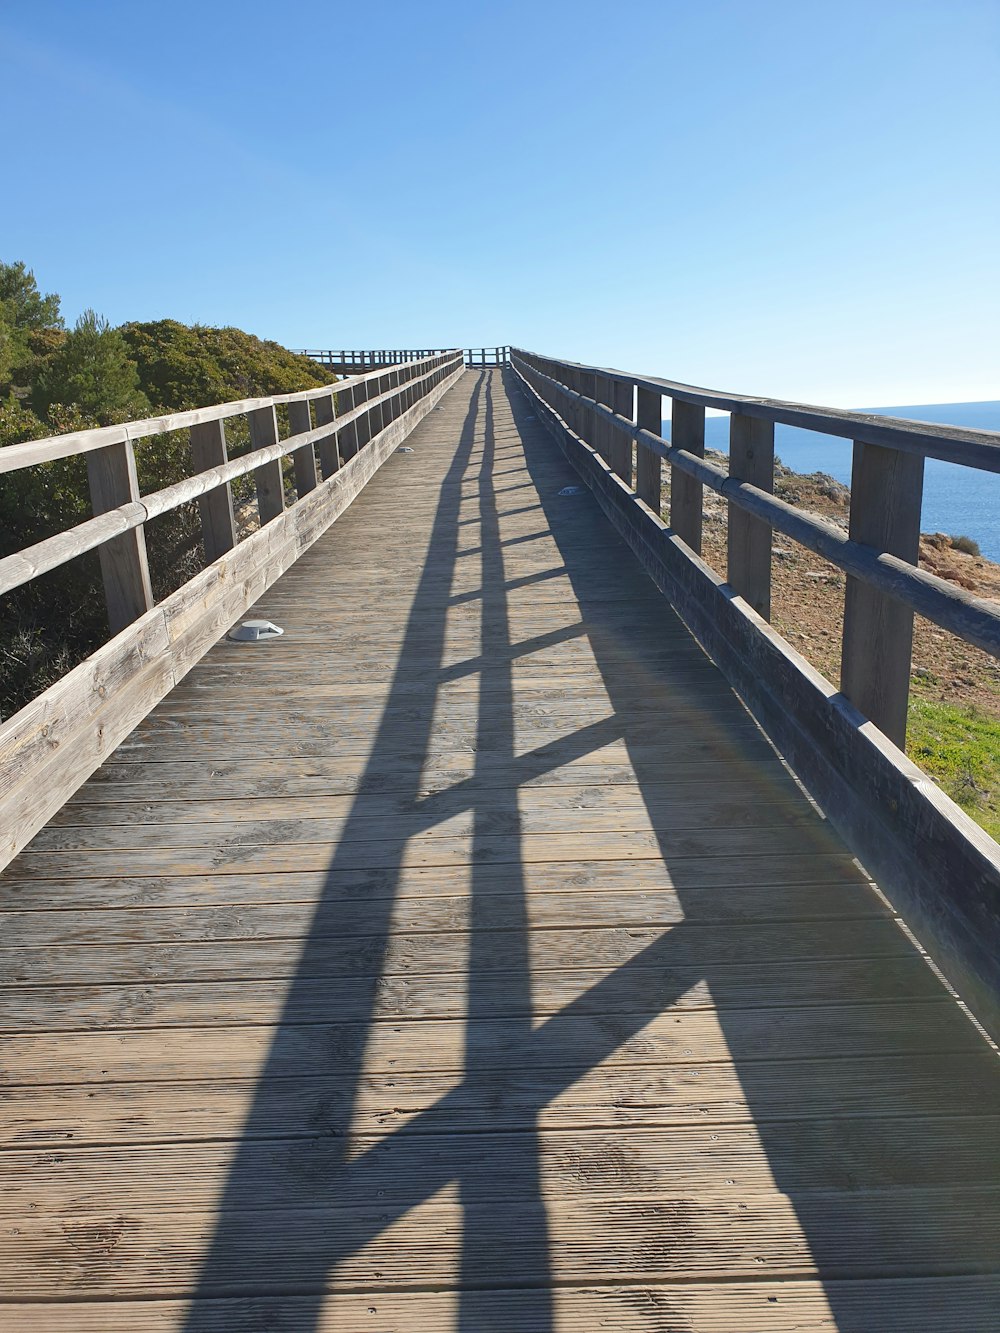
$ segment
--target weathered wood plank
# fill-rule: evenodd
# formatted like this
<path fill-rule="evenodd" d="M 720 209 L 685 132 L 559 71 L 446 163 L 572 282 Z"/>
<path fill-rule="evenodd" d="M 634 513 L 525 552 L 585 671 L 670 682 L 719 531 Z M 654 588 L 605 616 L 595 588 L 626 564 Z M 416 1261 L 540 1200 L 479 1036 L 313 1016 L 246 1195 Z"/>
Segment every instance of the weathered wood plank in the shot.
<path fill-rule="evenodd" d="M 381 1159 L 380 1190 L 386 1206 L 408 1206 L 422 1197 L 426 1178 L 450 1173 L 466 1181 L 464 1198 L 486 1204 L 500 1191 L 508 1201 L 523 1196 L 533 1157 L 538 1154 L 543 1195 L 550 1203 L 593 1198 L 647 1200 L 682 1194 L 702 1198 L 769 1194 L 777 1180 L 793 1178 L 810 1190 L 852 1190 L 860 1177 L 883 1187 L 973 1187 L 1000 1183 L 995 1146 L 998 1126 L 995 1117 L 937 1117 L 933 1118 L 790 1122 L 783 1131 L 762 1134 L 754 1125 L 719 1125 L 715 1131 L 676 1126 L 668 1139 L 654 1130 L 547 1131 L 538 1136 L 537 1147 L 523 1135 L 504 1134 L 426 1136 L 415 1152 L 412 1140 L 351 1140 L 352 1156 L 362 1158 L 374 1150 Z M 62 1147 L 57 1153 L 17 1150 L 0 1151 L 0 1214 L 14 1219 L 42 1208 L 57 1208 L 62 1216 L 141 1209 L 152 1192 L 163 1210 L 210 1208 L 219 1196 L 236 1155 L 232 1144 L 194 1143 L 134 1146 L 125 1154 L 106 1148 Z M 248 1145 L 243 1151 L 250 1168 L 229 1195 L 229 1207 L 252 1208 L 264 1194 L 280 1209 L 314 1205 L 316 1179 L 339 1181 L 327 1197 L 331 1208 L 363 1207 L 370 1197 L 371 1181 L 343 1169 L 343 1145 L 329 1139 L 290 1139 Z M 954 1162 L 953 1175 L 943 1168 L 944 1161 Z"/>
<path fill-rule="evenodd" d="M 773 825 L 743 829 L 679 830 L 663 842 L 655 833 L 625 831 L 617 835 L 574 833 L 530 834 L 491 833 L 472 848 L 469 836 L 412 838 L 401 854 L 383 840 L 353 840 L 337 850 L 337 868 L 352 870 L 453 866 L 474 863 L 519 865 L 584 859 L 628 862 L 682 858 L 766 854 L 779 838 L 784 852 L 802 856 L 836 851 L 837 844 L 822 828 L 790 827 L 780 816 Z M 280 873 L 323 869 L 329 866 L 335 843 L 258 843 L 250 836 L 223 847 L 145 847 L 141 864 L 145 874 Z M 28 850 L 22 852 L 11 873 L 15 876 L 102 878 L 119 872 L 122 862 L 121 850 L 93 850 L 82 854 Z"/>
<path fill-rule="evenodd" d="M 234 1282 L 246 1294 L 297 1290 L 321 1280 L 323 1288 L 351 1290 L 369 1281 L 374 1267 L 382 1286 L 412 1288 L 415 1272 L 431 1287 L 453 1281 L 464 1227 L 490 1239 L 490 1270 L 498 1285 L 602 1281 L 624 1284 L 659 1279 L 755 1278 L 771 1269 L 783 1276 L 818 1276 L 817 1264 L 799 1218 L 804 1212 L 826 1257 L 824 1277 L 875 1277 L 887 1269 L 897 1277 L 954 1271 L 989 1274 L 994 1267 L 1000 1232 L 1000 1190 L 819 1192 L 792 1200 L 778 1192 L 738 1199 L 675 1197 L 661 1200 L 549 1203 L 546 1213 L 554 1244 L 541 1253 L 517 1203 L 464 1204 L 434 1201 L 406 1211 L 389 1230 L 384 1208 L 332 1209 L 315 1210 L 246 1210 L 239 1219 L 240 1250 L 226 1270 L 226 1286 L 201 1270 L 202 1237 L 214 1224 L 211 1210 L 183 1215 L 147 1211 L 114 1220 L 83 1215 L 68 1221 L 24 1216 L 0 1254 L 0 1281 L 23 1298 L 43 1296 L 52 1289 L 90 1295 L 174 1296 L 190 1290 L 198 1279 L 203 1295 L 231 1295 Z M 914 1225 L 914 1210 L 931 1214 L 934 1222 Z M 109 1239 L 113 1239 L 111 1262 L 96 1262 L 107 1255 Z M 324 1276 L 334 1255 L 335 1273 Z"/>
<path fill-rule="evenodd" d="M 688 966 L 636 967 L 617 978 L 613 990 L 597 985 L 607 973 L 594 968 L 566 967 L 545 973 L 531 991 L 533 1014 L 555 1013 L 570 1003 L 580 1013 L 626 1013 L 646 1010 L 654 1001 L 669 1004 L 676 1010 L 711 1007 L 720 1012 L 741 1009 L 939 999 L 941 985 L 916 953 L 867 959 L 822 958 L 799 962 L 712 964 L 711 987 Z M 341 1021 L 367 1022 L 371 1007 L 366 991 L 353 979 L 299 977 L 290 993 L 286 980 L 203 981 L 196 986 L 154 979 L 112 985 L 96 980 L 82 986 L 32 986 L 29 1005 L 20 986 L 0 987 L 0 1029 L 9 1032 L 190 1026 L 193 1022 L 208 1028 L 220 1023 L 308 1023 L 333 1010 Z M 398 975 L 379 979 L 379 1016 L 386 1017 L 462 1018 L 468 1010 L 467 982 L 463 973 L 436 973 L 431 980 Z M 523 995 L 513 994 L 504 973 L 485 973 L 476 989 L 494 1017 L 525 1015 L 527 1005 Z"/>
<path fill-rule="evenodd" d="M 463 1072 L 467 1039 L 475 1041 L 482 1070 L 530 1064 L 531 1054 L 520 1019 L 492 1019 L 471 1022 L 426 1019 L 366 1024 L 330 1021 L 286 1027 L 218 1025 L 209 1031 L 199 1027 L 88 1034 L 74 1033 L 8 1036 L 2 1041 L 3 1087 L 159 1081 L 254 1079 L 266 1065 L 268 1077 L 318 1077 L 339 1067 L 352 1068 L 363 1058 L 367 1073 Z M 601 1066 L 693 1066 L 730 1061 L 735 1050 L 742 1060 L 789 1060 L 811 1058 L 821 1049 L 827 1059 L 974 1053 L 982 1047 L 977 1030 L 943 992 L 938 1002 L 751 1010 L 728 1016 L 724 1024 L 712 1010 L 561 1016 L 557 1020 L 566 1060 L 585 1061 L 588 1051 L 609 1051 Z"/>
<path fill-rule="evenodd" d="M 853 958 L 904 956 L 912 947 L 894 922 L 870 918 L 849 921 L 791 922 L 730 925 L 691 923 L 665 931 L 655 927 L 550 929 L 539 932 L 532 946 L 532 965 L 538 972 L 570 966 L 618 968 L 627 963 L 643 966 L 703 967 L 742 962 L 752 955 L 762 962 L 834 957 Z M 301 961 L 301 941 L 275 938 L 262 940 L 240 938 L 221 948 L 215 941 L 186 941 L 180 944 L 51 945 L 37 949 L 0 949 L 0 984 L 46 984 L 61 979 L 67 984 L 84 984 L 97 976 L 108 982 L 142 979 L 213 980 L 295 976 Z M 318 936 L 309 942 L 308 976 L 387 976 L 400 973 L 433 973 L 436 968 L 461 972 L 467 963 L 469 940 L 464 933 L 425 932 L 412 935 L 394 934 L 387 943 L 380 935 L 347 938 Z M 493 931 L 483 972 L 510 969 L 521 954 L 523 941 L 515 930 Z"/>
<path fill-rule="evenodd" d="M 524 864 L 515 880 L 503 863 L 452 867 L 419 867 L 353 871 L 323 867 L 311 872 L 260 874 L 253 871 L 201 876 L 155 877 L 139 874 L 88 879 L 76 877 L 16 879 L 10 870 L 0 881 L 0 903 L 7 912 L 72 909 L 118 911 L 130 906 L 166 907 L 184 905 L 307 902 L 322 897 L 325 902 L 372 902 L 389 896 L 401 906 L 408 899 L 466 896 L 475 888 L 480 900 L 491 895 L 525 894 L 534 911 L 547 910 L 535 900 L 542 895 L 576 892 L 616 898 L 618 912 L 633 911 L 618 895 L 668 893 L 682 886 L 685 918 L 716 915 L 713 919 L 746 919 L 771 912 L 779 919 L 779 903 L 788 903 L 788 914 L 801 918 L 862 914 L 856 896 L 837 887 L 852 889 L 869 883 L 849 856 L 809 853 L 802 855 L 697 858 L 672 861 L 670 869 L 656 859 L 617 862 L 572 860 Z M 869 894 L 870 916 L 886 913 L 878 898 Z M 734 882 L 741 886 L 738 894 L 730 892 Z"/>
<path fill-rule="evenodd" d="M 534 1054 L 546 1062 L 459 1083 L 452 1072 L 372 1074 L 346 1080 L 340 1072 L 314 1077 L 32 1086 L 5 1090 L 6 1120 L 0 1127 L 5 1145 L 38 1148 L 71 1144 L 128 1144 L 202 1140 L 286 1139 L 294 1131 L 307 1137 L 341 1136 L 349 1116 L 352 1133 L 362 1137 L 400 1134 L 489 1133 L 502 1124 L 506 1132 L 633 1128 L 716 1127 L 722 1124 L 825 1121 L 851 1117 L 898 1119 L 902 1105 L 908 1116 L 955 1116 L 955 1086 L 965 1089 L 970 1116 L 996 1103 L 1000 1082 L 993 1054 L 940 1054 L 931 1061 L 918 1055 L 884 1056 L 874 1060 L 826 1059 L 689 1066 L 587 1068 L 540 1041 Z"/>
<path fill-rule="evenodd" d="M 624 1333 L 649 1333 L 668 1310 L 672 1324 L 690 1333 L 791 1333 L 869 1333 L 874 1313 L 880 1333 L 995 1333 L 995 1313 L 1000 1297 L 1000 1278 L 965 1276 L 926 1278 L 835 1281 L 790 1280 L 716 1284 L 692 1283 L 583 1288 L 564 1285 L 552 1293 L 552 1311 L 539 1312 L 536 1292 L 496 1289 L 476 1301 L 483 1319 L 490 1318 L 495 1327 L 527 1333 L 578 1333 L 579 1329 L 612 1328 Z M 218 1333 L 294 1333 L 307 1325 L 318 1333 L 341 1333 L 344 1328 L 361 1329 L 376 1311 L 382 1328 L 397 1333 L 453 1333 L 459 1300 L 455 1293 L 390 1291 L 371 1285 L 356 1292 L 344 1292 L 324 1300 L 318 1313 L 313 1296 L 215 1298 L 210 1301 L 126 1300 L 39 1306 L 12 1304 L 0 1306 L 0 1327 L 31 1333 L 178 1333 L 193 1321 Z"/>
<path fill-rule="evenodd" d="M 232 810 L 179 807 L 182 817 L 171 821 L 169 806 L 161 818 L 149 811 L 146 821 L 87 821 L 75 824 L 49 825 L 36 836 L 30 848 L 37 853 L 80 850 L 86 853 L 111 849 L 137 849 L 253 845 L 330 843 L 344 846 L 357 841 L 394 842 L 400 837 L 424 840 L 511 832 L 514 825 L 524 836 L 577 833 L 581 836 L 652 831 L 665 835 L 693 830 L 822 826 L 818 816 L 806 806 L 792 802 L 761 806 L 749 798 L 670 803 L 651 810 L 640 801 L 589 807 L 552 808 L 548 804 L 513 815 L 507 808 L 490 811 L 488 800 L 480 799 L 475 810 L 433 813 L 418 810 L 397 815 L 389 825 L 382 814 L 362 815 L 350 810 L 326 818 L 320 811 L 274 809 L 255 818 L 255 810 L 244 807 L 241 819 L 232 819 Z"/>

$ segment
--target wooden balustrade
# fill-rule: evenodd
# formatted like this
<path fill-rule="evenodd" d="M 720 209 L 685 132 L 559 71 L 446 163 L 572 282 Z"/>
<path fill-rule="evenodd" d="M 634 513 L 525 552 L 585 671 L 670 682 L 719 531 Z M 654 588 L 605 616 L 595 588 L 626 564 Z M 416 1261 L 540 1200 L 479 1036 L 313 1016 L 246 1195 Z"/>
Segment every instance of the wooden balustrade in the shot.
<path fill-rule="evenodd" d="M 923 458 L 934 457 L 987 471 L 1000 472 L 1000 437 L 994 434 L 729 395 L 615 370 L 554 360 L 512 348 L 511 365 L 535 414 L 551 432 L 612 523 L 744 700 L 782 755 L 962 996 L 991 1030 L 1000 1031 L 1000 847 L 900 751 L 904 742 L 913 617 L 916 613 L 1000 658 L 1000 608 L 917 566 Z M 779 532 L 842 569 L 847 574 L 841 690 L 825 680 L 769 624 L 772 531 Z M 777 422 L 832 434 L 855 441 L 849 532 L 773 496 L 774 427 Z M 703 489 L 707 485 L 728 502 L 727 580 L 700 560 Z M 720 408 L 731 413 L 729 469 L 704 459 L 705 409 Z M 615 463 L 621 443 L 637 449 L 636 489 Z M 671 466 L 670 526 L 660 516 L 660 471 L 663 460 Z M 671 441 L 661 438 L 662 398 L 671 399 Z M 635 392 L 635 420 L 626 407 Z"/>
<path fill-rule="evenodd" d="M 235 619 L 328 527 L 465 369 L 461 351 L 451 351 L 299 393 L 235 402 L 11 446 L 0 451 L 0 474 L 79 454 L 86 456 L 95 517 L 0 560 L 0 593 L 16 588 L 92 549 L 99 550 L 112 640 L 0 726 L 0 866 L 6 863 Z M 198 501 L 207 566 L 160 604 L 153 603 L 143 530 L 147 521 L 192 501 Z M 139 494 L 134 450 L 152 436 L 188 429 L 192 475 L 155 493 Z M 256 481 L 260 528 L 238 543 L 230 483 L 251 473 Z M 249 420 L 251 451 L 235 459 L 228 456 L 225 422 L 240 417 Z M 277 407 L 287 408 L 290 437 L 280 439 Z M 283 463 L 291 458 L 295 497 L 287 497 Z"/>
<path fill-rule="evenodd" d="M 513 349 L 514 369 L 547 378 L 551 403 L 575 433 L 594 448 L 629 488 L 632 481 L 621 464 L 624 448 L 638 447 L 636 494 L 658 514 L 661 458 L 671 464 L 671 526 L 693 552 L 701 554 L 702 488 L 707 483 L 728 499 L 727 579 L 730 587 L 766 620 L 770 615 L 772 530 L 776 530 L 808 547 L 847 572 L 841 687 L 844 694 L 897 745 L 904 745 L 914 611 L 1000 657 L 1000 615 L 997 608 L 916 567 L 924 456 L 930 456 L 990 471 L 1000 471 L 1000 438 L 990 433 L 716 393 L 672 382 L 543 358 Z M 773 497 L 775 422 L 856 439 L 849 534 Z M 705 407 L 720 407 L 731 412 L 729 472 L 704 462 Z M 661 438 L 662 396 L 671 398 L 671 442 Z M 623 408 L 636 393 L 636 420 Z"/>
<path fill-rule="evenodd" d="M 372 369 L 407 363 L 449 353 L 451 349 L 436 349 L 411 351 L 389 350 L 374 351 L 355 349 L 301 349 L 295 354 L 304 356 L 332 369 L 347 371 Z M 509 362 L 510 347 L 506 345 L 491 347 L 465 348 L 464 355 L 466 366 L 472 368 L 501 367 Z"/>

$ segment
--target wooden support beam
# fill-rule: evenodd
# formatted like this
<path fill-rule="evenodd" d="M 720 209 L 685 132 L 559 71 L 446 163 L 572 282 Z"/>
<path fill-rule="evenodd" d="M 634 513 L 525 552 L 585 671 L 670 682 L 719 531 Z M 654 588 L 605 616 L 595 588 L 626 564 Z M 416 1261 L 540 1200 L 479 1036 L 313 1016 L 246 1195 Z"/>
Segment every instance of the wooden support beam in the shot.
<path fill-rule="evenodd" d="M 387 407 L 388 414 L 386 424 L 389 424 L 400 415 L 402 408 L 402 396 L 400 392 L 401 383 L 399 369 L 393 369 L 387 377 L 388 388 L 393 393 L 393 397 Z"/>
<path fill-rule="evenodd" d="M 372 422 L 371 413 L 365 412 L 355 421 L 354 437 L 350 445 L 352 452 L 346 456 L 351 457 L 358 453 L 370 439 L 372 434 Z M 354 386 L 354 400 L 355 408 L 361 407 L 368 399 L 373 381 L 363 380 Z"/>
<path fill-rule="evenodd" d="M 598 414 L 593 412 L 590 442 L 613 470 L 618 471 L 615 466 L 617 439 L 617 434 L 611 424 Z M 597 402 L 608 408 L 612 407 L 613 393 L 613 382 L 608 376 L 594 375 L 594 397 Z"/>
<path fill-rule="evenodd" d="M 671 468 L 670 527 L 697 554 L 701 555 L 703 516 L 703 486 L 697 479 L 676 468 Z M 689 403 L 673 398 L 671 417 L 671 444 L 699 457 L 705 457 L 705 410 L 703 406 Z"/>
<path fill-rule="evenodd" d="M 206 562 L 212 563 L 237 545 L 237 538 L 230 483 L 226 483 L 198 498 Z M 224 420 L 218 419 L 193 425 L 188 433 L 194 473 L 227 463 L 228 459 Z"/>
<path fill-rule="evenodd" d="M 99 549 L 101 567 L 110 629 L 113 636 L 154 606 L 149 573 L 144 528 L 140 526 L 104 542 Z M 129 439 L 88 453 L 87 463 L 90 492 L 95 516 L 140 498 L 133 448 Z"/>
<path fill-rule="evenodd" d="M 772 534 L 771 525 L 730 503 L 728 518 L 728 550 L 727 579 L 731 587 L 740 595 L 766 620 L 770 619 L 771 554 Z M 774 426 L 770 421 L 733 413 L 730 424 L 730 475 L 769 493 L 773 492 L 774 460 Z"/>
<path fill-rule="evenodd" d="M 323 480 L 333 475 L 340 467 L 340 458 L 337 435 L 331 435 L 319 441 L 318 450 L 321 476 Z M 336 415 L 335 395 L 330 395 L 313 400 L 316 427 L 333 423 Z"/>
<path fill-rule="evenodd" d="M 637 447 L 637 495 L 659 518 L 661 501 L 661 458 L 640 443 Z M 639 428 L 660 436 L 662 431 L 662 394 L 640 386 L 636 389 L 636 423 Z"/>
<path fill-rule="evenodd" d="M 295 451 L 293 458 L 294 474 L 297 498 L 306 494 L 318 485 L 315 449 L 311 443 Z M 312 427 L 309 400 L 288 403 L 288 413 L 290 436 L 310 431 Z"/>
<path fill-rule="evenodd" d="M 380 433 L 386 424 L 381 403 L 376 402 L 368 411 L 367 416 L 369 427 L 368 441 L 369 441 Z M 384 377 L 380 375 L 368 382 L 367 386 L 369 399 L 377 399 L 384 391 Z"/>
<path fill-rule="evenodd" d="M 255 470 L 254 474 L 258 503 L 259 521 L 262 526 L 281 515 L 285 507 L 281 459 L 276 459 Z M 275 407 L 270 405 L 247 412 L 252 449 L 264 448 L 278 443 L 278 427 Z"/>
<path fill-rule="evenodd" d="M 621 431 L 611 428 L 610 436 L 611 448 L 610 462 L 613 469 L 630 488 L 632 485 L 632 457 L 633 447 L 631 438 L 625 435 Z M 633 409 L 633 384 L 616 380 L 611 382 L 611 406 L 615 413 L 630 422 L 634 422 Z"/>
<path fill-rule="evenodd" d="M 842 692 L 901 749 L 905 744 L 913 627 L 913 611 L 860 580 L 848 575 L 846 584 L 841 681 Z M 878 445 L 858 443 L 854 444 L 849 535 L 854 540 L 896 556 L 915 566 L 918 562 L 921 506 L 924 468 L 922 457 Z"/>
<path fill-rule="evenodd" d="M 577 431 L 585 441 L 600 452 L 598 445 L 598 423 L 592 409 L 583 406 L 579 414 L 579 423 Z M 580 370 L 577 374 L 578 380 L 577 390 L 586 398 L 592 400 L 596 400 L 597 384 L 596 373 Z"/>

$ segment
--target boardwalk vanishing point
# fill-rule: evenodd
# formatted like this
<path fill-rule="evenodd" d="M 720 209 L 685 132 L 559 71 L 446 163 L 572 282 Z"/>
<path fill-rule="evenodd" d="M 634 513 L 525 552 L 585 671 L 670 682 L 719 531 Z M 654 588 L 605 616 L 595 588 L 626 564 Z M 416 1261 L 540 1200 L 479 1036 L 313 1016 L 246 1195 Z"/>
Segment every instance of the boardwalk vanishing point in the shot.
<path fill-rule="evenodd" d="M 293 401 L 289 421 L 308 441 L 282 453 L 273 406 L 254 405 L 262 498 L 288 455 L 297 487 L 248 543 L 227 542 L 223 417 L 189 422 L 214 484 L 200 489 L 209 567 L 196 590 L 157 609 L 141 588 L 142 524 L 128 515 L 156 499 L 119 492 L 101 508 L 125 516 L 102 548 L 115 639 L 62 690 L 0 728 L 10 862 L 3 874 L 0 1329 L 20 1333 L 681 1333 L 995 1333 L 1000 1324 L 1000 1072 L 991 1027 L 1000 860 L 844 695 L 792 661 L 818 699 L 814 718 L 766 654 L 794 658 L 734 583 L 700 578 L 761 640 L 730 635 L 758 686 L 735 677 L 692 605 L 664 598 L 654 542 L 675 543 L 696 569 L 698 542 L 679 507 L 702 490 L 674 455 L 674 530 L 650 506 L 654 385 L 624 399 L 590 367 L 565 372 L 515 351 L 504 364 L 467 368 L 447 354 L 392 366 Z M 221 637 L 250 608 L 285 633 L 250 644 Z M 797 733 L 764 734 L 760 688 L 777 691 Z M 738 548 L 752 567 L 759 532 L 730 495 Z M 98 446 L 119 461 L 142 443 L 112 436 Z M 844 561 L 883 546 L 852 530 Z M 612 415 L 631 425 L 637 455 L 616 444 Z M 847 772 L 863 813 L 832 799 Z"/>

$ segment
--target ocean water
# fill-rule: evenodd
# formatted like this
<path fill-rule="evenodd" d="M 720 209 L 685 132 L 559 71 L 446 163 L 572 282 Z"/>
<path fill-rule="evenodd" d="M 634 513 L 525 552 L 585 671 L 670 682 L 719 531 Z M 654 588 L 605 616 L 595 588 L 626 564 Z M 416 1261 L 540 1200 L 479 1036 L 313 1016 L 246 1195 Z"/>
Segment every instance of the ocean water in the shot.
<path fill-rule="evenodd" d="M 968 536 L 978 542 L 983 555 L 1000 563 L 1000 474 L 981 472 L 933 459 L 926 460 L 921 530 Z M 852 441 L 779 424 L 775 431 L 775 451 L 783 464 L 800 473 L 824 472 L 849 485 L 851 480 Z M 908 419 L 1000 431 L 1000 401 L 867 408 L 861 410 Z M 706 446 L 728 453 L 729 416 L 706 418 Z M 665 438 L 669 438 L 669 422 L 664 423 Z"/>

